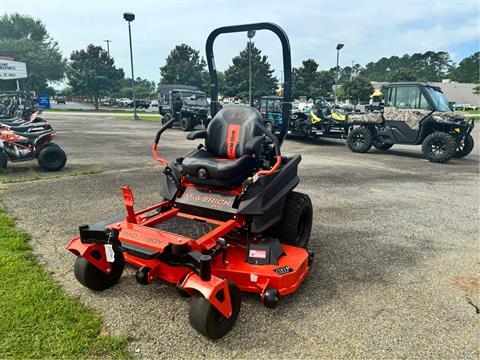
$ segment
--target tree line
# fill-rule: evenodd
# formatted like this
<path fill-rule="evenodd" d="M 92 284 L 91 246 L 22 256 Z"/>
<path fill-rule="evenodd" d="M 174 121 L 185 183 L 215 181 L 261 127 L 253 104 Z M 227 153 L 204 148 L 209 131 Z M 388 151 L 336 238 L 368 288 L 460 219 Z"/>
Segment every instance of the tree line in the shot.
<path fill-rule="evenodd" d="M 57 44 L 48 33 L 45 26 L 41 21 L 28 16 L 16 14 L 5 14 L 0 17 L 0 56 L 8 56 L 28 64 L 29 77 L 25 81 L 27 87 L 39 91 L 54 92 L 48 83 L 62 81 L 66 76 L 69 84 L 66 92 L 73 95 L 90 96 L 97 106 L 100 98 L 104 96 L 121 97 L 131 97 L 131 86 L 130 79 L 126 78 L 123 69 L 116 67 L 114 60 L 102 47 L 91 44 L 84 49 L 73 51 L 68 60 L 63 58 Z M 385 57 L 362 66 L 358 64 L 339 68 L 333 67 L 327 70 L 322 70 L 314 59 L 305 59 L 299 67 L 292 68 L 292 97 L 306 96 L 311 98 L 336 96 L 341 99 L 350 99 L 355 102 L 367 100 L 372 91 L 371 81 L 440 81 L 446 77 L 458 82 L 479 83 L 480 53 L 477 52 L 454 64 L 448 52 L 428 52 L 409 55 Z M 226 96 L 244 99 L 248 97 L 249 85 L 249 52 L 251 52 L 252 82 L 252 94 L 254 98 L 276 93 L 279 82 L 266 56 L 252 43 L 247 43 L 224 72 L 218 72 L 219 86 L 220 93 Z M 199 51 L 186 44 L 179 44 L 173 48 L 160 69 L 160 84 L 184 84 L 197 86 L 208 93 L 209 89 L 209 79 L 205 59 L 201 56 Z M 155 97 L 156 83 L 145 79 L 137 78 L 135 84 L 137 98 Z M 0 89 L 14 89 L 15 85 L 13 81 L 1 81 Z M 334 95 L 334 86 L 337 75 L 339 87 Z"/>
<path fill-rule="evenodd" d="M 424 53 L 406 54 L 401 57 L 394 56 L 369 63 L 364 67 L 359 64 L 339 68 L 333 67 L 327 70 L 321 70 L 318 63 L 313 59 L 304 60 L 300 66 L 292 68 L 292 94 L 294 98 L 305 96 L 312 98 L 336 96 L 340 99 L 350 99 L 355 102 L 368 100 L 373 90 L 371 81 L 386 82 L 409 81 L 436 82 L 446 78 L 459 82 L 479 83 L 480 53 L 477 52 L 465 58 L 455 65 L 447 52 L 435 52 L 429 51 Z M 185 44 L 175 46 L 167 58 L 165 64 L 161 69 L 160 83 L 183 84 L 195 85 L 208 92 L 209 82 L 205 61 L 198 51 Z M 223 72 L 218 72 L 220 93 L 226 96 L 234 96 L 241 99 L 248 97 L 248 50 L 249 42 L 237 57 L 232 58 L 232 64 Z M 279 80 L 274 75 L 267 57 L 253 44 L 251 49 L 252 59 L 252 95 L 256 98 L 266 95 L 275 94 Z M 335 90 L 334 86 L 336 76 L 339 87 Z"/>

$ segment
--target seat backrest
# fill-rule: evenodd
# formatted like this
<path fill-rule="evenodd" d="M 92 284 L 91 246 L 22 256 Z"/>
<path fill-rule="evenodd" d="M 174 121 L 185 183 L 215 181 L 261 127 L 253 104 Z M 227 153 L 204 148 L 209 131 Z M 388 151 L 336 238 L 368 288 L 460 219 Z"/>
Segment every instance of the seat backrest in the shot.
<path fill-rule="evenodd" d="M 209 152 L 221 158 L 235 159 L 245 155 L 245 146 L 248 141 L 255 136 L 261 135 L 261 132 L 255 124 L 260 123 L 264 120 L 258 110 L 249 106 L 237 105 L 230 105 L 220 110 L 210 122 L 207 128 L 207 134 L 205 142 L 206 147 Z"/>

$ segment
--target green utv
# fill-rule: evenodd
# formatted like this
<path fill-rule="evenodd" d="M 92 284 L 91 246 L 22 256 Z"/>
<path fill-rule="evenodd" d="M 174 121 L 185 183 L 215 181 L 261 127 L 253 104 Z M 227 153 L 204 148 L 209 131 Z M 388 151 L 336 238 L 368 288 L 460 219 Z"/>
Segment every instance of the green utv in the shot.
<path fill-rule="evenodd" d="M 347 146 L 354 152 L 363 153 L 368 151 L 372 146 L 381 150 L 388 150 L 395 144 L 422 145 L 422 152 L 430 162 L 443 163 L 454 157 L 460 158 L 466 156 L 473 150 L 474 142 L 471 132 L 474 126 L 473 120 L 466 120 L 464 115 L 451 111 L 447 98 L 438 87 L 418 82 L 389 83 L 384 91 L 385 97 L 385 106 L 382 112 L 376 112 L 348 115 L 349 132 L 347 139 Z"/>

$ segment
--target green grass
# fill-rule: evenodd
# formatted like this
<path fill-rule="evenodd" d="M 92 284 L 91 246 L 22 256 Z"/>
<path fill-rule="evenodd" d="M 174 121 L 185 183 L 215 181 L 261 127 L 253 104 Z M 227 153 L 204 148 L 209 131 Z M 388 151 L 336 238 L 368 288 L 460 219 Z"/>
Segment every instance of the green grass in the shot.
<path fill-rule="evenodd" d="M 156 116 L 145 116 L 139 115 L 139 119 L 142 121 L 159 121 L 161 120 L 161 116 L 160 115 Z M 120 120 L 132 120 L 134 116 L 130 115 L 118 115 L 120 116 L 116 116 L 113 118 Z"/>
<path fill-rule="evenodd" d="M 31 169 L 28 173 L 28 175 L 19 179 L 5 178 L 0 177 L 0 184 L 19 183 L 24 182 L 28 182 L 40 180 L 42 179 L 40 175 L 35 171 Z M 11 169 L 7 167 L 7 169 L 0 169 L 0 175 L 6 175 L 11 173 Z"/>
<path fill-rule="evenodd" d="M 461 111 L 462 113 L 471 114 L 480 114 L 480 109 L 476 109 L 478 110 L 469 110 Z"/>
<path fill-rule="evenodd" d="M 115 109 L 101 109 L 97 110 L 93 109 L 52 109 L 44 110 L 42 111 L 46 113 L 51 112 L 82 112 L 103 113 L 132 113 L 133 115 L 133 110 L 130 110 L 119 108 Z M 137 109 L 137 113 L 141 111 Z"/>
<path fill-rule="evenodd" d="M 476 120 L 474 121 L 480 120 L 480 109 L 478 110 L 472 110 L 460 111 L 461 113 L 466 114 L 474 114 L 474 115 L 478 114 L 479 116 L 472 117 L 468 117 L 467 119 L 471 119 Z"/>
<path fill-rule="evenodd" d="M 99 174 L 103 172 L 103 169 L 99 166 L 94 166 L 94 167 L 83 170 L 77 171 L 73 171 L 71 175 L 69 176 L 73 176 L 88 175 Z"/>
<path fill-rule="evenodd" d="M 85 307 L 63 293 L 58 285 L 53 282 L 42 268 L 37 264 L 28 244 L 29 236 L 14 229 L 14 220 L 0 209 L 0 358 L 15 358 L 19 359 L 50 358 L 129 358 L 130 354 L 126 349 L 126 339 L 110 336 L 103 331 L 101 319 Z"/>

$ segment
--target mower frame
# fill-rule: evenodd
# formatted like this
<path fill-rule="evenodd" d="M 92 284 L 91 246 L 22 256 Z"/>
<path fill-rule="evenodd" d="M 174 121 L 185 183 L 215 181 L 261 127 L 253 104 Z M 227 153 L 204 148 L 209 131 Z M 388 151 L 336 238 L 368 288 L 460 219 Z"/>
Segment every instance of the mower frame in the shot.
<path fill-rule="evenodd" d="M 245 238 L 227 241 L 224 237 L 234 230 L 241 230 L 246 224 L 246 220 L 241 216 L 236 216 L 232 219 L 223 221 L 192 215 L 181 211 L 170 201 L 165 201 L 137 212 L 134 211 L 134 200 L 132 190 L 127 186 L 122 188 L 123 198 L 127 214 L 125 220 L 114 222 L 105 227 L 104 223 L 80 226 L 80 236 L 72 240 L 66 247 L 74 254 L 85 258 L 108 275 L 113 268 L 106 258 L 105 245 L 110 245 L 118 251 L 123 251 L 126 261 L 139 269 L 136 276 L 139 283 L 146 285 L 158 278 L 189 292 L 199 291 L 225 316 L 231 312 L 229 301 L 219 302 L 214 296 L 219 290 L 224 289 L 226 300 L 229 300 L 226 280 L 232 281 L 239 286 L 240 290 L 245 292 L 260 293 L 262 300 L 267 288 L 275 288 L 283 296 L 295 292 L 308 273 L 309 254 L 304 249 L 282 244 L 286 256 L 280 257 L 277 264 L 259 266 L 245 262 L 246 247 L 247 243 Z M 161 230 L 154 227 L 176 217 L 188 219 L 214 225 L 214 229 L 195 239 Z M 164 253 L 169 245 L 178 256 L 173 261 L 164 257 L 154 258 L 155 255 Z M 96 250 L 100 253 L 100 257 L 94 255 Z M 138 256 L 132 255 L 137 248 Z M 167 208 L 172 208 L 164 212 L 158 212 Z"/>
<path fill-rule="evenodd" d="M 218 87 L 213 57 L 213 41 L 219 34 L 253 30 L 267 29 L 277 34 L 282 43 L 285 74 L 285 88 L 282 106 L 283 125 L 279 139 L 260 123 L 255 125 L 273 144 L 271 169 L 262 169 L 239 185 L 229 188 L 221 188 L 202 186 L 193 183 L 179 170 L 177 160 L 172 164 L 158 155 L 157 148 L 162 133 L 173 125 L 174 117 L 165 123 L 157 133 L 152 149 L 154 159 L 163 165 L 165 177 L 164 196 L 166 200 L 139 211 L 135 211 L 133 191 L 127 185 L 121 188 L 126 214 L 91 225 L 80 225 L 80 235 L 69 242 L 67 249 L 96 268 L 96 277 L 107 275 L 115 271 L 114 262 L 117 257 L 138 268 L 135 279 L 143 286 L 157 279 L 176 286 L 182 295 L 202 295 L 222 315 L 228 320 L 233 319 L 232 326 L 239 312 L 239 302 L 234 310 L 232 296 L 239 297 L 238 290 L 260 294 L 264 304 L 269 307 L 275 306 L 279 297 L 296 291 L 307 275 L 314 254 L 305 248 L 282 244 L 276 238 L 266 237 L 261 233 L 280 221 L 288 193 L 298 185 L 297 166 L 301 159 L 300 155 L 289 157 L 281 157 L 280 145 L 287 132 L 290 107 L 291 65 L 288 38 L 281 28 L 271 23 L 260 23 L 219 28 L 213 31 L 208 38 L 206 46 L 212 90 L 212 117 L 217 112 Z M 195 328 L 213 339 L 224 335 L 225 329 L 213 335 Z"/>

